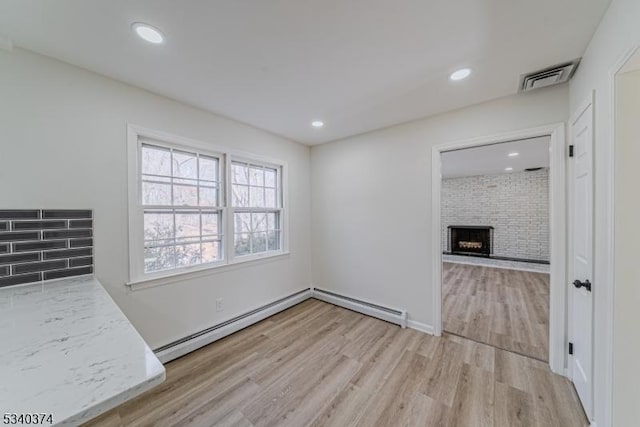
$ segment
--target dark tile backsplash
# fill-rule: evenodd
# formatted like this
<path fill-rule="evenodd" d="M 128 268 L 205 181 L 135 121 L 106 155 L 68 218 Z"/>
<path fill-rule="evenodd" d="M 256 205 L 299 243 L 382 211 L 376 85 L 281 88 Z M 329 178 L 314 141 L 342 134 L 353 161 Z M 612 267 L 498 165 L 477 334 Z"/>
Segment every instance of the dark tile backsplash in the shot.
<path fill-rule="evenodd" d="M 91 210 L 0 210 L 0 287 L 93 273 L 93 215 Z"/>
<path fill-rule="evenodd" d="M 32 262 L 41 260 L 41 253 L 37 252 L 32 252 L 28 253 L 18 253 L 14 254 L 0 255 L 0 263 L 1 265 L 21 263 L 22 262 Z"/>
<path fill-rule="evenodd" d="M 75 229 L 73 230 L 51 230 L 43 231 L 44 239 L 49 239 L 72 238 L 92 237 L 92 229 Z M 2 235 L 0 232 L 0 238 Z"/>
<path fill-rule="evenodd" d="M 87 239 L 71 239 L 69 242 L 69 246 L 70 248 L 91 247 L 93 246 L 93 239 L 89 238 Z"/>
<path fill-rule="evenodd" d="M 30 242 L 14 243 L 10 246 L 13 252 L 35 251 L 39 250 L 58 249 L 67 248 L 69 244 L 67 240 L 60 240 L 56 241 L 44 241 Z"/>
<path fill-rule="evenodd" d="M 80 228 L 87 229 L 85 228 L 91 229 L 93 225 L 91 220 L 71 220 L 70 223 L 69 228 Z"/>
<path fill-rule="evenodd" d="M 90 210 L 42 210 L 42 218 L 45 219 L 52 218 L 75 219 L 89 219 L 93 218 L 92 211 Z"/>
<path fill-rule="evenodd" d="M 41 215 L 41 210 L 0 210 L 0 220 L 11 219 L 40 219 Z"/>
<path fill-rule="evenodd" d="M 65 270 L 50 271 L 42 273 L 44 277 L 43 276 L 43 280 L 48 280 L 61 278 L 81 275 L 92 274 L 93 272 L 93 267 L 84 267 L 82 268 L 73 268 Z"/>
<path fill-rule="evenodd" d="M 93 257 L 84 257 L 82 258 L 73 258 L 69 260 L 69 267 L 92 266 L 93 262 Z"/>
<path fill-rule="evenodd" d="M 36 240 L 40 239 L 40 231 L 32 231 L 30 232 L 4 232 L 0 233 L 0 242 L 8 242 L 30 240 Z"/>
<path fill-rule="evenodd" d="M 43 271 L 64 269 L 68 268 L 68 260 L 60 260 L 58 261 L 53 261 L 30 263 L 18 264 L 12 266 L 12 273 L 13 275 Z"/>
<path fill-rule="evenodd" d="M 77 257 L 92 256 L 92 248 L 84 248 L 80 249 L 75 249 L 61 250 L 49 251 L 44 253 L 44 259 L 47 260 L 51 259 L 72 258 Z"/>
<path fill-rule="evenodd" d="M 52 220 L 50 221 L 13 221 L 12 226 L 12 230 L 16 231 L 21 230 L 32 230 L 55 229 L 63 229 L 68 227 L 66 221 L 56 220 Z"/>

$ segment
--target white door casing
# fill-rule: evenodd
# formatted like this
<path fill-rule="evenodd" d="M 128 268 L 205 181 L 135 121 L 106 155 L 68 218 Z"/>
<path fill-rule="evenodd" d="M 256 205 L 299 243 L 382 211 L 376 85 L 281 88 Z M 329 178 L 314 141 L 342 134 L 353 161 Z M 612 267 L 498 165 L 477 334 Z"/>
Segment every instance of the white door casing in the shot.
<path fill-rule="evenodd" d="M 577 113 L 571 124 L 571 144 L 573 148 L 573 163 L 571 180 L 572 194 L 572 213 L 570 218 L 572 251 L 570 260 L 572 275 L 569 285 L 569 297 L 571 308 L 569 323 L 570 339 L 574 352 L 569 358 L 569 371 L 587 416 L 592 420 L 593 412 L 593 319 L 594 315 L 593 304 L 593 247 L 594 233 L 593 229 L 594 195 L 593 152 L 593 103 L 590 99 Z"/>
<path fill-rule="evenodd" d="M 431 199 L 432 202 L 431 236 L 441 236 L 441 152 L 498 143 L 546 136 L 550 136 L 550 190 L 551 202 L 550 206 L 551 256 L 550 294 L 549 329 L 549 366 L 554 373 L 567 376 L 567 338 L 568 328 L 566 267 L 570 264 L 567 257 L 567 218 L 566 213 L 567 201 L 566 140 L 565 141 L 566 123 L 556 123 L 532 128 L 434 145 L 432 151 Z M 441 239 L 432 237 L 431 242 L 432 247 L 433 321 L 432 328 L 434 335 L 439 336 L 442 332 L 442 256 Z"/>

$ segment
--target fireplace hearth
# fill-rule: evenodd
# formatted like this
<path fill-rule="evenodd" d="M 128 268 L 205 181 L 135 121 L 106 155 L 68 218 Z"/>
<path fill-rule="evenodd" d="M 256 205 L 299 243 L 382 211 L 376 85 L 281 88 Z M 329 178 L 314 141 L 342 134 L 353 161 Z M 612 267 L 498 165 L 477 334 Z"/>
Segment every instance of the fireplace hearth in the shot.
<path fill-rule="evenodd" d="M 448 226 L 448 252 L 452 254 L 490 257 L 492 253 L 493 239 L 493 227 L 489 226 Z"/>

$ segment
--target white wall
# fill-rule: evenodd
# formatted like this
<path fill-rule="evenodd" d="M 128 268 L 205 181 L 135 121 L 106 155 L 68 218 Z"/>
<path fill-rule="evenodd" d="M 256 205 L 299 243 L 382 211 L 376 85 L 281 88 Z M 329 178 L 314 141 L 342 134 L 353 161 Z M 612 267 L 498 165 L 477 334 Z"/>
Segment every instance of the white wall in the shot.
<path fill-rule="evenodd" d="M 638 365 L 640 358 L 640 336 L 638 332 L 640 299 L 640 263 L 638 263 L 638 242 L 640 242 L 640 199 L 638 195 L 638 184 L 640 180 L 640 171 L 637 166 L 640 156 L 640 70 L 620 75 L 617 81 L 616 117 L 615 180 L 616 185 L 615 198 L 615 274 L 616 280 L 614 300 L 614 328 L 614 420 L 622 425 L 627 421 L 640 421 L 640 394 L 638 390 L 640 378 L 640 369 Z"/>
<path fill-rule="evenodd" d="M 431 235 L 431 146 L 445 142 L 500 133 L 566 121 L 568 113 L 568 87 L 563 86 L 509 97 L 326 144 L 312 147 L 312 269 L 314 286 L 394 307 L 408 310 L 411 320 L 432 326 L 432 239 L 440 239 Z"/>
<path fill-rule="evenodd" d="M 447 251 L 449 246 L 448 226 L 464 225 L 494 226 L 493 235 L 492 252 L 494 256 L 510 257 L 531 260 L 549 261 L 550 241 L 549 206 L 550 202 L 549 187 L 549 168 L 544 168 L 538 171 L 506 173 L 449 178 L 442 178 L 441 201 L 442 234 L 441 234 L 442 251 Z"/>
<path fill-rule="evenodd" d="M 595 311 L 594 330 L 595 338 L 594 343 L 595 419 L 599 427 L 611 426 L 611 414 L 605 409 L 610 398 L 611 361 L 608 356 L 611 334 L 607 327 L 607 317 L 614 291 L 609 274 L 613 268 L 610 255 L 613 251 L 613 241 L 608 224 L 612 218 L 609 208 L 613 197 L 612 187 L 613 171 L 611 165 L 613 154 L 612 132 L 613 122 L 611 111 L 613 103 L 612 83 L 610 73 L 615 65 L 632 47 L 640 44 L 640 0 L 613 0 L 585 53 L 581 64 L 570 85 L 570 108 L 572 115 L 595 89 L 595 156 L 595 260 L 594 291 Z M 613 425 L 618 426 L 637 425 L 637 409 L 640 405 L 636 386 L 640 381 L 640 367 L 637 363 L 616 365 L 616 371 L 623 372 L 631 381 L 634 388 L 627 390 L 628 382 L 615 385 Z M 624 351 L 621 341 L 636 339 L 637 333 L 625 326 L 616 324 L 616 341 L 615 352 Z M 635 324 L 640 324 L 640 311 L 634 311 Z M 615 288 L 631 285 L 616 281 Z"/>
<path fill-rule="evenodd" d="M 302 145 L 40 55 L 17 49 L 10 53 L 0 49 L 0 208 L 94 208 L 96 271 L 97 276 L 121 308 L 153 348 L 213 325 L 220 321 L 309 286 L 310 282 L 310 202 L 309 189 L 310 149 Z M 231 270 L 173 284 L 131 292 L 124 286 L 128 279 L 126 126 L 128 122 L 225 147 L 271 157 L 289 162 L 290 256 L 238 267 Z M 225 298 L 224 312 L 215 313 L 215 298 Z"/>

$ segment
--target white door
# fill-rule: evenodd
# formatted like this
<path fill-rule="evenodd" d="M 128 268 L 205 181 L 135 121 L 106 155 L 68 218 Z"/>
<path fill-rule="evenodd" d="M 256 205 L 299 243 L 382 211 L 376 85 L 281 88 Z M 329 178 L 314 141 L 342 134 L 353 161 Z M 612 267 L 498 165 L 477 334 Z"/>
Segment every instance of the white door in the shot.
<path fill-rule="evenodd" d="M 573 353 L 570 357 L 569 363 L 573 382 L 589 419 L 592 419 L 593 392 L 593 286 L 598 286 L 593 284 L 593 187 L 593 106 L 591 102 L 577 116 L 572 123 L 573 166 L 572 181 L 573 194 L 572 233 L 572 263 L 569 296 L 571 300 L 570 338 Z"/>

